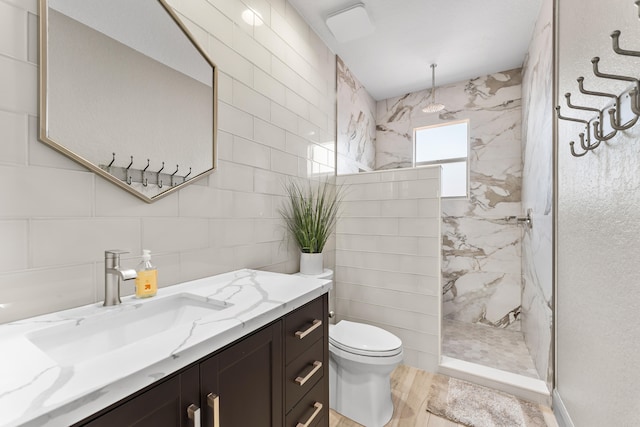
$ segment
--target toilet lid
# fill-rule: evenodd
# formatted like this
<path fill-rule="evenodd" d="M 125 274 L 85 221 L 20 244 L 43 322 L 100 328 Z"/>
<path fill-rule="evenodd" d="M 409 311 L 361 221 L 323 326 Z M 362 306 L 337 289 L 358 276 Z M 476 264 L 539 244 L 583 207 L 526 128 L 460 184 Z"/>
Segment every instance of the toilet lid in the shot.
<path fill-rule="evenodd" d="M 342 320 L 330 328 L 329 339 L 331 344 L 345 351 L 357 354 L 373 356 L 390 356 L 395 355 L 401 352 L 402 342 L 397 336 L 383 329 L 370 325 Z"/>

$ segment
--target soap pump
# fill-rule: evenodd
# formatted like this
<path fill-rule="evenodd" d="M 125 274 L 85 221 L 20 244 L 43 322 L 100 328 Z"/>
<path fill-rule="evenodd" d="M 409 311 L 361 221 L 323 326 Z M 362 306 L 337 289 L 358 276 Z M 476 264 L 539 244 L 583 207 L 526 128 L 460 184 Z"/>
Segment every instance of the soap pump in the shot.
<path fill-rule="evenodd" d="M 157 269 L 151 262 L 151 257 L 150 250 L 144 249 L 143 251 L 142 260 L 136 269 L 137 273 L 137 277 L 135 280 L 135 293 L 137 298 L 148 298 L 156 295 L 157 291 Z"/>

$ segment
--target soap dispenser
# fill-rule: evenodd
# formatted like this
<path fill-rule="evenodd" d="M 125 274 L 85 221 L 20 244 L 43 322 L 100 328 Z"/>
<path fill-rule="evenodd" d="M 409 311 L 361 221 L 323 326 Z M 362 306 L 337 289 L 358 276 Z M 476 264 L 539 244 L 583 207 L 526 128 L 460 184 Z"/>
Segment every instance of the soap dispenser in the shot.
<path fill-rule="evenodd" d="M 144 249 L 143 251 L 142 260 L 136 269 L 137 273 L 137 277 L 135 280 L 135 293 L 137 298 L 148 298 L 156 295 L 157 291 L 157 269 L 151 262 L 151 257 L 150 250 Z"/>

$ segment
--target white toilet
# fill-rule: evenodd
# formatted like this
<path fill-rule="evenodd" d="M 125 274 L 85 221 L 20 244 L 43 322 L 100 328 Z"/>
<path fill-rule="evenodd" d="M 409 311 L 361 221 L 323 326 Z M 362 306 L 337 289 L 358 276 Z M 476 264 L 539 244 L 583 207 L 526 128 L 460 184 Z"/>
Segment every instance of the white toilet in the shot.
<path fill-rule="evenodd" d="M 390 374 L 403 358 L 402 342 L 398 337 L 380 328 L 370 325 L 343 320 L 334 325 L 329 325 L 330 387 L 330 407 L 339 413 L 367 427 L 383 427 L 393 416 L 393 404 L 391 399 Z"/>
<path fill-rule="evenodd" d="M 330 363 L 329 376 L 330 390 L 329 395 L 330 407 L 339 413 L 367 427 L 381 427 L 388 423 L 393 414 L 393 405 L 391 397 L 390 374 L 403 360 L 402 341 L 395 335 L 381 328 L 365 324 L 343 320 L 334 325 L 329 325 L 329 349 Z M 333 271 L 325 268 L 322 274 L 307 277 L 329 280 L 333 280 Z"/>

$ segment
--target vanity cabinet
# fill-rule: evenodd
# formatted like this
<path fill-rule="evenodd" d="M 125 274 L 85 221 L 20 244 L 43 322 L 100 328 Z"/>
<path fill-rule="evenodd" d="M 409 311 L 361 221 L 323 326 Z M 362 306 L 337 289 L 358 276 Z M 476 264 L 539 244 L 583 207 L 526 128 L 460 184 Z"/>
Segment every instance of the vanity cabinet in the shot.
<path fill-rule="evenodd" d="M 243 427 L 247 426 L 258 427 L 305 427 L 328 426 L 328 300 L 325 294 L 257 331 L 206 357 L 194 364 L 75 425 L 92 427 L 123 426 L 150 427 Z"/>
<path fill-rule="evenodd" d="M 303 306 L 284 317 L 285 341 L 285 401 L 286 427 L 313 426 L 328 426 L 328 404 L 329 400 L 328 391 L 329 364 L 328 345 L 328 300 L 326 295 Z"/>
<path fill-rule="evenodd" d="M 200 406 L 203 426 L 254 426 L 258 427 L 281 426 L 283 418 L 282 403 L 282 321 L 278 322 L 248 337 L 200 363 Z"/>
<path fill-rule="evenodd" d="M 139 394 L 127 398 L 125 402 L 89 422 L 85 422 L 78 424 L 89 427 L 134 426 L 138 427 L 179 426 L 190 426 L 187 412 L 182 410 L 199 399 L 198 389 L 193 387 L 197 383 L 199 371 L 197 365 L 184 371 Z"/>

